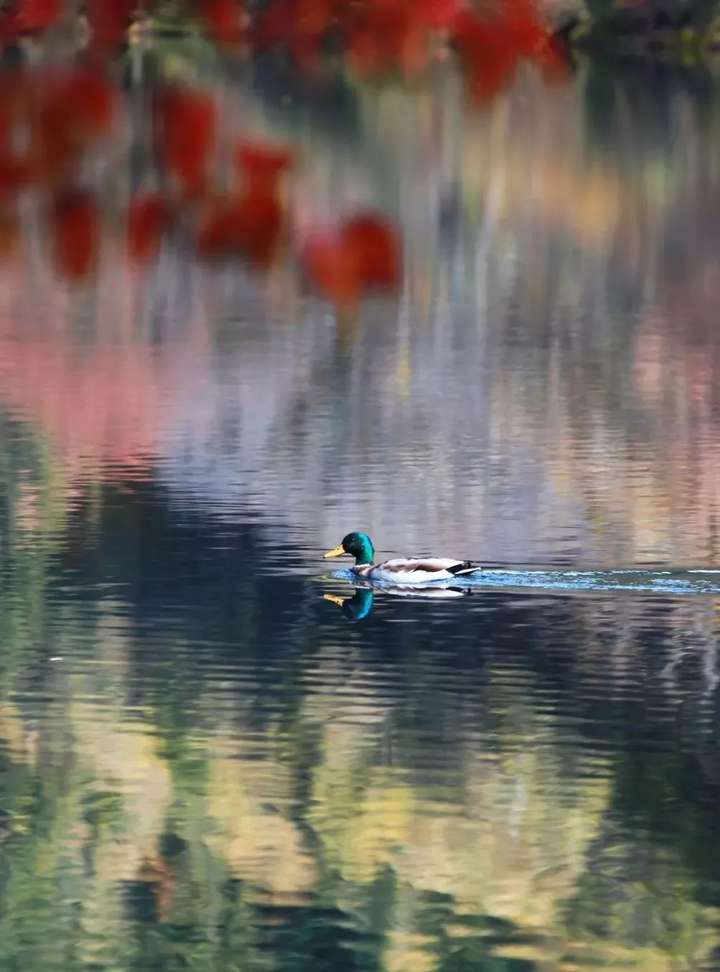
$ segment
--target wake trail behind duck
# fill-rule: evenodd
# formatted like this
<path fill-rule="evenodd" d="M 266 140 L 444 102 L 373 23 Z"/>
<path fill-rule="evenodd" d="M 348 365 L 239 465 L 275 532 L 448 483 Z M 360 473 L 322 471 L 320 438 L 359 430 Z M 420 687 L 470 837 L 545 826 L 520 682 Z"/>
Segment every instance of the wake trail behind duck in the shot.
<path fill-rule="evenodd" d="M 522 569 L 498 567 L 490 567 L 471 575 L 453 577 L 452 581 L 427 582 L 424 587 L 439 587 L 449 585 L 476 590 L 503 588 L 598 592 L 607 591 L 647 592 L 667 594 L 706 595 L 720 595 L 720 570 L 710 569 L 659 570 L 651 571 L 638 568 L 593 570 L 555 569 Z M 348 569 L 339 569 L 333 576 L 355 582 L 358 578 Z M 383 587 L 380 582 L 372 586 Z"/>

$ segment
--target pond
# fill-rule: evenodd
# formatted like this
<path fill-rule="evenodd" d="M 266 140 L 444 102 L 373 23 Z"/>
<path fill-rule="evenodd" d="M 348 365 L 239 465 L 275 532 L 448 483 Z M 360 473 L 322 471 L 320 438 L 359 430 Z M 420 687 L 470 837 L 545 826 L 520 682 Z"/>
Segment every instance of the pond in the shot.
<path fill-rule="evenodd" d="M 406 270 L 398 299 L 369 299 L 356 316 L 337 315 L 282 268 L 262 278 L 237 267 L 204 267 L 170 244 L 145 274 L 128 269 L 109 245 L 92 283 L 76 289 L 56 278 L 31 208 L 24 215 L 24 250 L 0 264 L 1 577 L 0 748 L 0 966 L 9 972 L 165 970 L 361 970 L 365 972 L 569 972 L 582 969 L 710 972 L 720 964 L 720 752 L 718 745 L 720 562 L 720 343 L 717 327 L 720 121 L 713 81 L 680 74 L 615 75 L 584 67 L 572 83 L 542 90 L 527 76 L 481 110 L 467 105 L 452 73 L 421 86 L 297 85 L 268 69 L 238 81 L 216 79 L 230 115 L 300 147 L 304 168 L 291 193 L 299 222 L 368 203 L 391 215 L 404 231 Z M 352 529 L 368 530 L 382 556 L 418 553 L 474 558 L 493 569 L 465 596 L 431 599 L 358 589 L 321 556 Z M 92 176 L 109 196 L 121 191 L 99 163 Z"/>

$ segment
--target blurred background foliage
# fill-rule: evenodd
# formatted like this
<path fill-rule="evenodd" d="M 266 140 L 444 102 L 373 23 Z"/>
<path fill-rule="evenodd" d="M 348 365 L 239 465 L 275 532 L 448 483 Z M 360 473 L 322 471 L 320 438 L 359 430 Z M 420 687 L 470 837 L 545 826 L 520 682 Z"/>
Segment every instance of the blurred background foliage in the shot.
<path fill-rule="evenodd" d="M 440 612 L 424 624 L 390 624 L 386 605 L 357 629 L 326 613 L 314 573 L 321 534 L 339 532 L 362 494 L 388 540 L 420 543 L 432 529 L 508 558 L 542 548 L 547 509 L 520 517 L 539 481 L 562 510 L 554 552 L 568 559 L 589 548 L 604 562 L 718 562 L 718 403 L 715 313 L 718 115 L 712 66 L 675 64 L 665 73 L 619 75 L 599 61 L 580 66 L 574 86 L 540 97 L 527 77 L 481 112 L 467 112 L 458 75 L 442 70 L 433 88 L 364 84 L 342 70 L 309 80 L 282 63 L 234 67 L 183 20 L 187 8 L 169 3 L 155 9 L 159 37 L 124 56 L 128 78 L 191 76 L 215 82 L 232 116 L 302 147 L 305 162 L 293 202 L 318 213 L 362 199 L 380 205 L 407 230 L 407 273 L 395 316 L 374 305 L 350 329 L 307 306 L 298 281 L 280 273 L 265 281 L 189 270 L 182 248 L 169 250 L 147 281 L 124 276 L 112 250 L 86 293 L 69 297 L 46 269 L 37 221 L 26 220 L 31 253 L 3 266 L 3 405 L 0 420 L 0 967 L 9 970 L 387 970 L 391 972 L 569 972 L 583 968 L 700 972 L 718 967 L 718 913 L 717 600 L 516 597 L 488 592 L 473 612 Z M 713 30 L 711 5 L 594 3 L 580 9 L 570 40 L 606 30 L 628 34 L 629 12 L 652 29 Z M 337 470 L 338 450 L 357 451 L 378 428 L 389 456 L 403 449 L 401 485 L 384 468 Z M 475 427 L 431 403 L 450 394 L 432 368 L 450 360 Z M 89 170 L 116 209 L 129 187 L 100 166 Z M 483 456 L 480 486 L 464 494 L 473 447 Z M 419 478 L 433 445 L 442 476 Z M 261 469 L 262 503 L 252 496 Z"/>

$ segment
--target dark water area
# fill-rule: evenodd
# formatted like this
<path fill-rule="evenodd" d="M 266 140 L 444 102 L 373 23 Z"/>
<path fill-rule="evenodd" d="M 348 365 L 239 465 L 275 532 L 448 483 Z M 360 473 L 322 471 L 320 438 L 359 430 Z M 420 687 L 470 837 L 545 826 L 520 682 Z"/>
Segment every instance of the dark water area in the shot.
<path fill-rule="evenodd" d="M 713 83 L 604 74 L 584 68 L 570 86 L 540 90 L 528 77 L 481 111 L 466 106 L 453 76 L 415 89 L 354 85 L 278 94 L 281 82 L 259 71 L 249 82 L 216 80 L 231 110 L 264 134 L 296 140 L 305 164 L 291 204 L 298 223 L 369 201 L 394 214 L 407 240 L 405 284 L 397 300 L 370 300 L 356 319 L 338 318 L 281 267 L 262 280 L 237 267 L 205 268 L 171 245 L 146 275 L 132 273 L 109 247 L 93 284 L 76 291 L 56 281 L 29 206 L 24 251 L 0 265 L 0 969 L 11 971 L 312 970 L 316 972 L 572 972 L 583 969 L 708 972 L 720 969 L 720 753 L 718 736 L 720 597 L 720 352 L 717 324 L 720 129 Z M 427 597 L 361 589 L 321 558 L 350 529 L 368 529 L 381 555 L 432 554 L 478 559 L 490 568 L 457 596 Z M 110 198 L 127 190 L 99 168 L 91 173 Z M 332 103 L 348 125 L 328 124 Z"/>

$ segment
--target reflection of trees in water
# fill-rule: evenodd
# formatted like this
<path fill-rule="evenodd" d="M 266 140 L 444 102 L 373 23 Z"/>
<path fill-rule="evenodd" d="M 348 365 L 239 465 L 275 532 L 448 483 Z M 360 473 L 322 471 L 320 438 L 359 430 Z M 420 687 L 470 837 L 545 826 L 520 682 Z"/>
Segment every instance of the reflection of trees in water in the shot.
<path fill-rule="evenodd" d="M 355 328 L 332 327 L 297 291 L 297 281 L 282 270 L 257 288 L 232 270 L 189 274 L 183 254 L 167 252 L 156 274 L 141 282 L 122 277 L 109 257 L 101 272 L 97 303 L 87 295 L 82 315 L 44 275 L 30 286 L 30 274 L 12 265 L 5 278 L 5 401 L 44 425 L 64 454 L 87 453 L 96 461 L 143 462 L 160 450 L 170 483 L 231 508 L 259 496 L 297 526 L 330 542 L 360 515 L 388 547 L 421 550 L 435 537 L 462 554 L 506 560 L 588 556 L 612 563 L 667 559 L 670 551 L 682 562 L 717 560 L 718 481 L 715 439 L 717 343 L 711 323 L 715 252 L 714 120 L 701 97 L 675 87 L 659 93 L 638 81 L 603 77 L 598 70 L 577 85 L 540 98 L 527 79 L 481 114 L 464 113 L 450 71 L 435 90 L 358 90 L 352 141 L 345 146 L 303 110 L 274 113 L 246 92 L 224 91 L 253 129 L 306 139 L 293 211 L 300 224 L 360 202 L 392 200 L 407 231 L 407 288 L 400 307 L 369 305 Z M 38 327 L 49 316 L 82 317 L 96 333 L 96 345 L 76 331 Z M 604 132 L 591 112 L 598 100 L 603 102 Z M 328 495 L 333 503 L 319 523 L 317 510 Z M 567 523 L 567 540 L 557 540 L 557 522 Z M 82 390 L 100 405 L 85 409 Z"/>
<path fill-rule="evenodd" d="M 399 202 L 406 218 L 436 229 L 414 239 L 400 322 L 384 307 L 369 308 L 353 335 L 335 331 L 281 279 L 267 287 L 274 311 L 261 316 L 231 273 L 184 281 L 184 264 L 171 256 L 147 286 L 171 294 L 146 315 L 88 313 L 92 336 L 46 330 L 43 315 L 7 315 L 5 404 L 34 425 L 4 420 L 0 464 L 3 489 L 3 783 L 0 954 L 9 968 L 22 950 L 24 968 L 151 967 L 260 967 L 271 948 L 289 968 L 479 969 L 499 955 L 519 967 L 568 968 L 568 954 L 620 965 L 641 940 L 641 969 L 698 968 L 717 942 L 717 613 L 711 598 L 482 596 L 480 602 L 434 608 L 427 623 L 387 625 L 390 613 L 417 609 L 385 603 L 359 629 L 325 613 L 296 537 L 336 541 L 360 502 L 391 543 L 466 538 L 485 519 L 497 520 L 496 551 L 525 550 L 550 501 L 531 496 L 549 481 L 564 515 L 545 527 L 553 552 L 575 557 L 582 515 L 590 522 L 600 555 L 622 562 L 672 552 L 685 560 L 715 556 L 717 412 L 709 294 L 672 269 L 678 254 L 667 241 L 690 230 L 715 186 L 708 169 L 704 196 L 674 182 L 679 153 L 710 159 L 714 132 L 680 104 L 686 139 L 671 148 L 648 137 L 632 111 L 612 157 L 575 140 L 580 109 L 562 98 L 531 123 L 528 110 L 508 100 L 467 129 L 461 154 L 433 133 L 433 99 L 406 117 L 388 154 L 407 175 Z M 388 138 L 407 100 L 364 104 Z M 257 573 L 279 531 L 285 542 L 283 574 Z M 438 169 L 413 171 L 410 156 L 426 161 L 412 130 L 436 147 Z M 692 235 L 694 259 L 711 275 L 713 236 Z M 85 416 L 75 397 L 86 384 L 105 409 Z M 128 473 L 117 489 L 102 484 L 107 463 Z M 330 194 L 331 174 L 317 174 L 318 206 Z M 440 211 L 454 244 L 451 257 L 440 242 Z M 678 326 L 692 298 L 694 328 Z M 586 179 L 586 152 L 601 160 Z"/>
<path fill-rule="evenodd" d="M 560 970 L 570 945 L 588 960 L 637 958 L 639 969 L 694 968 L 713 945 L 716 916 L 712 703 L 698 663 L 700 641 L 672 674 L 679 634 L 692 626 L 708 648 L 718 637 L 710 600 L 484 596 L 472 611 L 450 603 L 423 624 L 395 625 L 391 643 L 383 635 L 392 605 L 382 604 L 361 630 L 323 613 L 323 603 L 303 575 L 266 576 L 247 567 L 261 559 L 263 532 L 169 507 L 162 489 L 131 480 L 76 506 L 53 551 L 32 546 L 45 656 L 38 658 L 36 634 L 20 631 L 7 636 L 15 668 L 5 684 L 33 686 L 4 700 L 0 714 L 6 777 L 2 950 L 9 961 L 25 941 L 28 969 L 46 967 L 48 937 L 65 969 L 112 954 L 119 968 L 148 967 L 148 962 L 206 968 L 208 961 L 255 963 L 269 946 L 282 961 L 294 955 L 319 966 L 450 969 L 460 958 L 472 968 L 496 954 Z M 5 573 L 12 578 L 24 551 L 20 545 L 6 551 Z M 29 462 L 26 454 L 6 464 L 8 485 Z M 646 952 L 625 952 L 641 939 Z"/>
<path fill-rule="evenodd" d="M 595 533 L 597 547 L 609 560 L 665 559 L 672 553 L 677 560 L 714 562 L 718 559 L 717 390 L 713 379 L 718 351 L 713 302 L 717 235 L 712 214 L 719 188 L 712 161 L 717 133 L 701 97 L 677 90 L 649 94 L 647 86 L 624 84 L 615 77 L 604 82 L 616 99 L 602 111 L 607 130 L 602 141 L 582 144 L 589 170 L 602 172 L 605 186 L 614 185 L 615 204 L 598 209 L 594 240 L 575 250 L 558 237 L 557 220 L 533 218 L 533 237 L 523 243 L 509 291 L 513 294 L 514 313 L 496 316 L 498 359 L 495 367 L 498 410 L 509 418 L 498 434 L 519 427 L 529 440 L 542 442 L 552 480 L 583 507 Z M 543 112 L 527 138 L 527 177 L 541 180 L 534 192 L 508 201 L 527 223 L 533 212 L 551 216 L 544 184 L 572 168 L 581 179 L 580 156 L 567 150 L 577 114 L 564 123 L 556 118 L 549 135 L 542 137 Z M 564 212 L 578 217 L 575 182 L 567 181 Z M 506 140 L 515 150 L 524 140 L 510 128 Z M 559 155 L 562 162 L 554 170 L 550 162 Z M 541 165 L 538 173 L 536 143 L 540 146 Z"/>
<path fill-rule="evenodd" d="M 363 101 L 367 129 L 381 133 L 385 156 L 399 173 L 398 202 L 409 240 L 408 288 L 397 329 L 386 312 L 369 312 L 342 367 L 331 360 L 331 385 L 323 351 L 313 353 L 320 367 L 297 390 L 292 422 L 276 421 L 282 448 L 272 451 L 279 481 L 303 484 L 291 502 L 300 517 L 301 496 L 324 495 L 328 483 L 316 474 L 328 464 L 318 443 L 347 442 L 356 467 L 332 470 L 332 485 L 346 501 L 331 514 L 328 533 L 341 532 L 357 503 L 350 495 L 360 476 L 364 495 L 384 495 L 369 511 L 389 543 L 418 545 L 435 533 L 497 556 L 518 557 L 519 542 L 489 532 L 482 524 L 512 510 L 520 519 L 525 546 L 540 555 L 547 537 L 519 483 L 532 481 L 532 495 L 560 493 L 553 519 L 568 517 L 585 542 L 577 545 L 608 561 L 663 560 L 672 549 L 680 560 L 715 562 L 718 505 L 714 424 L 714 333 L 706 325 L 712 312 L 714 230 L 709 218 L 716 180 L 712 171 L 714 128 L 701 99 L 678 90 L 659 97 L 616 81 L 611 118 L 612 144 L 578 136 L 585 111 L 575 91 L 540 101 L 528 96 L 502 99 L 482 118 L 461 118 L 449 102 L 392 94 Z M 299 469 L 293 458 L 293 436 L 306 436 L 308 465 Z M 449 381 L 463 393 L 462 413 L 469 426 L 458 422 L 454 401 L 446 406 Z M 397 516 L 383 512 L 399 504 L 410 510 L 406 535 L 396 534 Z M 463 200 L 449 230 L 454 246 L 448 247 L 447 200 L 458 197 Z M 321 170 L 315 188 L 319 205 L 329 189 Z M 391 500 L 400 461 L 403 495 Z M 422 537 L 413 535 L 413 523 L 429 518 Z M 197 445 L 214 439 L 200 422 Z M 455 536 L 450 508 L 464 525 Z M 409 444 L 399 461 L 396 441 Z M 196 486 L 204 486 L 201 457 Z M 421 483 L 417 470 L 433 468 Z M 363 467 L 373 457 L 371 474 Z"/>

